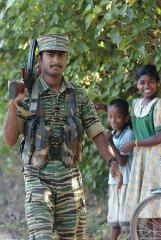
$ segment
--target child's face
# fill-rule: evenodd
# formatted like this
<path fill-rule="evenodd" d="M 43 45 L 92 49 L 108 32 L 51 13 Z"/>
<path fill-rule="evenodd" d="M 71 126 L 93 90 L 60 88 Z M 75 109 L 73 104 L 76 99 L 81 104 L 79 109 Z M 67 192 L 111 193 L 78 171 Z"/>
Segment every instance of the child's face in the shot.
<path fill-rule="evenodd" d="M 156 95 L 158 88 L 158 83 L 155 78 L 151 77 L 147 75 L 142 75 L 139 79 L 137 85 L 137 87 L 139 91 L 143 96 L 146 99 L 150 99 L 154 96 Z"/>
<path fill-rule="evenodd" d="M 129 119 L 129 116 L 126 115 L 121 112 L 119 108 L 114 105 L 112 106 L 108 106 L 108 119 L 109 125 L 110 125 L 112 129 L 119 131 L 121 131 L 123 128 L 125 124 Z"/>

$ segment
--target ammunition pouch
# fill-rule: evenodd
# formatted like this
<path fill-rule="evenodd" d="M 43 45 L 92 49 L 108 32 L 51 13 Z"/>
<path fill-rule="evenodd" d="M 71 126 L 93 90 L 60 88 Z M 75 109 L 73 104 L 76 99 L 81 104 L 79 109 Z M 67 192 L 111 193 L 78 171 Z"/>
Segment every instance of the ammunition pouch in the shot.
<path fill-rule="evenodd" d="M 77 100 L 76 93 L 75 89 L 71 88 L 70 87 L 67 91 L 65 100 L 66 106 L 66 122 L 64 127 L 63 128 L 62 140 L 60 157 L 61 159 L 65 164 L 67 166 L 75 165 L 78 162 L 82 160 L 82 149 L 83 133 L 84 133 L 82 124 L 81 120 L 77 115 Z"/>
<path fill-rule="evenodd" d="M 35 148 L 33 152 L 33 154 L 31 158 L 31 164 L 35 167 L 39 169 L 43 167 L 48 161 L 49 143 L 49 139 L 50 131 L 45 128 L 45 124 L 42 128 L 41 123 L 42 125 L 41 120 L 40 118 L 40 122 L 37 126 L 36 131 L 34 144 Z"/>
<path fill-rule="evenodd" d="M 83 146 L 82 148 L 83 132 L 83 128 L 81 122 L 81 120 L 76 116 L 74 117 L 67 117 L 66 123 L 63 129 L 63 134 L 62 138 L 63 138 L 61 147 L 60 158 L 65 164 L 67 166 L 75 165 L 78 162 L 82 160 L 82 152 Z M 78 130 L 79 128 L 79 132 Z"/>
<path fill-rule="evenodd" d="M 42 108 L 43 106 L 40 99 L 38 99 L 38 109 L 37 114 L 36 114 L 29 118 L 26 122 L 24 133 L 24 145 L 22 153 L 22 158 L 24 162 L 25 165 L 32 164 L 34 167 L 39 169 L 43 167 L 45 163 L 49 162 L 48 161 L 49 141 L 50 133 L 50 129 L 47 129 L 45 125 L 45 121 L 43 115 L 43 110 Z"/>
<path fill-rule="evenodd" d="M 31 119 L 26 121 L 25 126 L 24 134 L 25 136 L 22 142 L 21 143 L 20 148 L 20 152 L 25 165 L 28 164 L 30 164 L 31 158 L 33 154 L 35 147 L 35 135 L 37 122 L 37 118 L 35 116 Z"/>

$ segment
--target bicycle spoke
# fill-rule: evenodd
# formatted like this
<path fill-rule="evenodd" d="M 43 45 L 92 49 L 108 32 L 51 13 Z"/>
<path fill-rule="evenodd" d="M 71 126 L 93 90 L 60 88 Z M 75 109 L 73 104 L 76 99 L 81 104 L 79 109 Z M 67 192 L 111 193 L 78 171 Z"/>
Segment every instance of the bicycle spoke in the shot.
<path fill-rule="evenodd" d="M 161 194 L 158 193 L 146 199 L 140 203 L 136 209 L 132 218 L 131 225 L 131 234 L 132 240 L 161 240 L 161 213 L 159 216 L 158 213 L 156 210 L 158 206 L 161 206 Z M 146 217 L 148 216 L 149 218 Z M 150 217 L 151 215 L 151 219 Z"/>

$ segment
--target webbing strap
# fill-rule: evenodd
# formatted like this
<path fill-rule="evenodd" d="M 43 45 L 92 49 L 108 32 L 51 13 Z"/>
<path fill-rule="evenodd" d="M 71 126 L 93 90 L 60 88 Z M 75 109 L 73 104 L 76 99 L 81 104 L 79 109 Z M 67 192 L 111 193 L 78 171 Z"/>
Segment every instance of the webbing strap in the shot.
<path fill-rule="evenodd" d="M 76 102 L 77 104 L 76 97 L 76 93 L 74 89 L 70 88 L 67 89 L 66 98 L 65 96 L 66 102 L 65 100 L 66 104 L 66 115 L 67 117 L 71 117 L 76 116 L 77 112 L 76 114 Z"/>
<path fill-rule="evenodd" d="M 76 93 L 75 89 L 71 88 L 69 88 L 67 89 L 66 98 L 66 115 L 71 126 L 72 126 L 73 122 L 73 119 L 76 125 L 78 136 L 78 141 L 82 141 L 83 139 L 83 127 L 81 121 L 77 116 L 77 100 Z M 71 117 L 72 119 L 72 120 L 70 119 Z"/>
<path fill-rule="evenodd" d="M 42 101 L 39 95 L 38 100 L 38 106 L 37 115 L 39 119 L 39 124 L 41 132 L 42 139 L 48 137 L 46 136 L 47 134 L 45 126 L 44 111 L 44 109 Z"/>
<path fill-rule="evenodd" d="M 39 91 L 38 89 L 39 79 L 40 78 L 37 78 L 34 83 L 32 89 L 32 91 L 30 99 L 30 108 L 29 106 L 30 112 L 35 113 L 37 112 L 38 106 Z"/>

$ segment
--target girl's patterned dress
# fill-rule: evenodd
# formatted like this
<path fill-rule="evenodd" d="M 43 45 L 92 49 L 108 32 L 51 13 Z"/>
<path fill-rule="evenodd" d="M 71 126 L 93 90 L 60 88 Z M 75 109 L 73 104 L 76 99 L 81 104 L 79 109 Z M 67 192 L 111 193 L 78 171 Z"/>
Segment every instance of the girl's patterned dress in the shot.
<path fill-rule="evenodd" d="M 125 218 L 126 222 L 129 222 L 136 207 L 139 202 L 151 195 L 151 190 L 155 188 L 161 188 L 161 144 L 149 147 L 135 147 L 134 150 L 133 162 L 132 165 L 130 178 L 127 192 L 125 208 Z M 142 140 L 147 138 L 156 134 L 156 132 L 161 130 L 161 99 L 155 98 L 150 101 L 148 105 L 143 105 L 143 99 L 138 99 L 134 100 L 133 107 L 133 114 L 132 118 L 133 126 L 134 133 L 137 140 Z M 141 217 L 148 218 L 161 218 L 161 203 L 157 204 L 149 209 L 145 209 Z"/>

